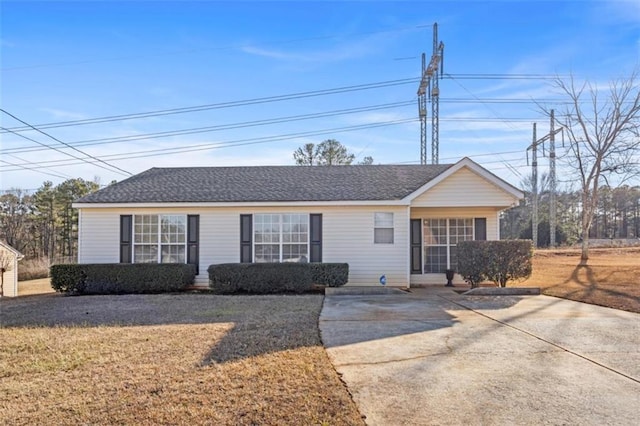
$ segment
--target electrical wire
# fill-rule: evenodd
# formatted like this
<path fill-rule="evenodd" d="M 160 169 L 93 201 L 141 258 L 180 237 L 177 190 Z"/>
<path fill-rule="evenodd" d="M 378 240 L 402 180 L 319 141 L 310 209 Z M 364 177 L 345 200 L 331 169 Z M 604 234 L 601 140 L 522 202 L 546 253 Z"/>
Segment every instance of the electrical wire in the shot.
<path fill-rule="evenodd" d="M 28 126 L 34 130 L 69 148 L 73 149 L 75 151 L 109 167 L 109 169 L 99 164 L 97 166 L 110 171 L 114 171 L 128 175 L 132 175 L 131 173 L 121 168 L 112 165 L 98 158 L 84 152 L 66 143 L 43 131 L 33 126 L 21 119 L 1 108 L 0 111 L 20 122 Z M 21 137 L 28 139 L 40 145 L 49 147 L 51 149 L 79 160 L 86 161 L 79 157 L 43 143 L 15 132 L 10 132 L 16 134 Z"/>
<path fill-rule="evenodd" d="M 102 145 L 132 141 L 144 140 L 203 133 L 235 129 L 242 129 L 251 127 L 292 122 L 320 118 L 380 110 L 414 105 L 415 100 L 383 104 L 314 113 L 260 120 L 249 121 L 218 125 L 192 128 L 152 133 L 129 135 L 114 137 L 82 140 L 69 143 L 74 146 L 81 146 Z M 43 148 L 33 147 L 19 147 L 0 150 L 0 153 L 15 153 L 39 151 Z"/>

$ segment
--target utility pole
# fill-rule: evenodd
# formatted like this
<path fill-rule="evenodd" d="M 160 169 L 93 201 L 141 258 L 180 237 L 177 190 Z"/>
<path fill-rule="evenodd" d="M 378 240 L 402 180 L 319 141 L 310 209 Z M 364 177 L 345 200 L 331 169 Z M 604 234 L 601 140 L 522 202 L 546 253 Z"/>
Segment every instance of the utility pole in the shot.
<path fill-rule="evenodd" d="M 532 149 L 532 195 L 533 199 L 532 214 L 532 239 L 534 248 L 538 248 L 538 190 L 537 155 L 537 143 L 538 145 L 536 123 L 533 123 L 533 132 L 532 145 L 528 149 Z"/>
<path fill-rule="evenodd" d="M 551 120 L 550 129 L 550 133 L 537 140 L 536 133 L 536 123 L 533 123 L 533 142 L 526 150 L 532 150 L 532 184 L 533 200 L 532 223 L 532 236 L 534 245 L 537 249 L 537 243 L 538 203 L 538 184 L 537 161 L 537 148 L 538 144 L 543 144 L 543 156 L 544 154 L 544 142 L 549 140 L 550 144 L 550 169 L 549 173 L 550 193 L 550 212 L 549 216 L 550 230 L 550 246 L 554 247 L 556 243 L 555 233 L 557 224 L 556 213 L 556 170 L 555 135 L 563 131 L 563 128 L 555 129 L 554 124 L 555 124 L 554 109 L 550 113 Z"/>
<path fill-rule="evenodd" d="M 550 172 L 549 176 L 550 182 L 550 210 L 549 214 L 550 232 L 550 247 L 556 247 L 556 164 L 555 141 L 555 133 L 554 126 L 555 118 L 553 109 L 550 110 L 550 131 L 549 135 L 550 149 L 549 153 L 550 163 Z"/>
<path fill-rule="evenodd" d="M 437 23 L 434 23 L 433 30 L 433 53 L 429 65 L 426 67 L 426 60 L 424 52 L 422 55 L 422 70 L 421 79 L 418 91 L 419 114 L 421 127 L 421 164 L 426 164 L 427 138 L 426 104 L 428 95 L 432 105 L 432 164 L 439 164 L 439 80 L 440 76 L 443 72 L 443 59 L 444 43 L 438 41 L 438 34 Z"/>

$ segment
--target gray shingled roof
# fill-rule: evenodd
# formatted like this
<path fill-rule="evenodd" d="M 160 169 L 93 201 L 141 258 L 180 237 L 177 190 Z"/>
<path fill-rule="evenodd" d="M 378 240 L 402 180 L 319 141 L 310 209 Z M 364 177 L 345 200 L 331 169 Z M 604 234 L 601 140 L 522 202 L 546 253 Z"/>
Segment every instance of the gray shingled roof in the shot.
<path fill-rule="evenodd" d="M 77 200 L 76 203 L 131 203 L 216 202 L 280 202 L 303 201 L 354 201 L 399 200 L 413 192 L 453 165 L 441 165 L 300 166 L 220 167 L 158 168 L 153 168 Z"/>

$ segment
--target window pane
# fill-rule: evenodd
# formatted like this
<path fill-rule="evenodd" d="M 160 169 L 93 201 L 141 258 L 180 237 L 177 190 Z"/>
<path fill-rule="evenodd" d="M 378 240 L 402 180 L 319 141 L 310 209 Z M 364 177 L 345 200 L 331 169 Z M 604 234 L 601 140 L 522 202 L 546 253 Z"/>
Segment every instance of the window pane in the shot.
<path fill-rule="evenodd" d="M 381 212 L 375 212 L 374 215 L 374 228 L 393 228 L 393 213 Z"/>
<path fill-rule="evenodd" d="M 280 246 L 276 244 L 255 244 L 255 263 L 275 262 L 279 262 L 279 250 Z"/>
<path fill-rule="evenodd" d="M 424 273 L 444 273 L 447 268 L 447 246 L 431 246 L 429 247 L 425 247 L 425 258 Z"/>
<path fill-rule="evenodd" d="M 161 249 L 161 263 L 186 263 L 185 252 L 185 245 L 163 245 Z"/>
<path fill-rule="evenodd" d="M 157 245 L 134 245 L 134 263 L 157 263 L 158 259 L 158 250 Z"/>
<path fill-rule="evenodd" d="M 157 217 L 156 215 L 134 215 L 134 243 L 145 243 L 149 244 L 153 243 L 157 243 L 158 226 Z"/>
<path fill-rule="evenodd" d="M 295 262 L 308 261 L 307 244 L 283 244 L 283 262 Z"/>
<path fill-rule="evenodd" d="M 394 232 L 393 228 L 375 228 L 374 231 L 374 243 L 394 243 Z"/>

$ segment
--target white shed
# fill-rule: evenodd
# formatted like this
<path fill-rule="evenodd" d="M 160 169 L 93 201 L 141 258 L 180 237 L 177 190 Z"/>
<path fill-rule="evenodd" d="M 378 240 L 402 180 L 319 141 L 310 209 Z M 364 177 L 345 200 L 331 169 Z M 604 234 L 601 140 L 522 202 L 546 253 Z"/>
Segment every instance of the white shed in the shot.
<path fill-rule="evenodd" d="M 11 297 L 18 296 L 18 263 L 24 256 L 18 251 L 9 245 L 1 241 L 0 242 L 0 259 L 7 259 L 7 262 L 2 270 L 1 269 L 3 284 L 2 293 L 0 293 L 0 297 L 4 296 Z M 1 268 L 4 265 L 0 265 Z"/>

